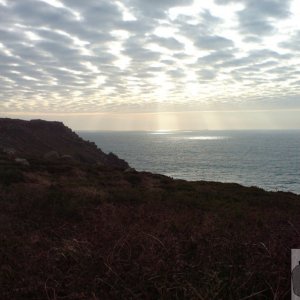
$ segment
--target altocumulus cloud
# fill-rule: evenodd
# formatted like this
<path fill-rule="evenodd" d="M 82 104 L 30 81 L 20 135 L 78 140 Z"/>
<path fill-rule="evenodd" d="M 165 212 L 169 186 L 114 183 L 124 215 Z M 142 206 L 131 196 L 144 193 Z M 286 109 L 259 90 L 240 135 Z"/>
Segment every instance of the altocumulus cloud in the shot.
<path fill-rule="evenodd" d="M 0 112 L 60 112 L 64 113 L 89 112 L 132 112 L 207 109 L 261 108 L 266 109 L 299 108 L 300 79 L 299 64 L 300 27 L 296 14 L 297 0 L 214 0 L 206 1 L 178 0 L 88 0 L 0 0 Z"/>

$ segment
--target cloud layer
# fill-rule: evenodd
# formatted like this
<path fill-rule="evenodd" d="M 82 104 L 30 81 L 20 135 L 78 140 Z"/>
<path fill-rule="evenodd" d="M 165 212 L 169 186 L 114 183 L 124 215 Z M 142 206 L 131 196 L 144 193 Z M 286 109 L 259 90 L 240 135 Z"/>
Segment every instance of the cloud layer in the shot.
<path fill-rule="evenodd" d="M 295 11 L 298 0 L 210 0 L 205 4 L 190 0 L 109 0 L 25 0 L 0 0 L 0 112 L 51 112 L 55 113 L 94 112 L 126 112 L 241 109 L 291 109 L 300 107 L 299 95 L 300 73 L 299 69 L 300 57 L 300 27 Z"/>

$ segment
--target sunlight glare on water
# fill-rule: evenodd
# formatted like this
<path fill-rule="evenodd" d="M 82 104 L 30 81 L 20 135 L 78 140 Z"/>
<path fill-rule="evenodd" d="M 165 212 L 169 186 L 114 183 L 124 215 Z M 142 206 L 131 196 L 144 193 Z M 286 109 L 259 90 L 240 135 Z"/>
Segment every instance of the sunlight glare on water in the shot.
<path fill-rule="evenodd" d="M 153 135 L 169 135 L 175 133 L 172 131 L 162 131 L 158 130 L 160 131 L 151 132 L 148 134 Z"/>
<path fill-rule="evenodd" d="M 186 137 L 183 139 L 190 140 L 219 140 L 226 139 L 229 137 L 221 136 L 197 136 L 193 137 Z"/>

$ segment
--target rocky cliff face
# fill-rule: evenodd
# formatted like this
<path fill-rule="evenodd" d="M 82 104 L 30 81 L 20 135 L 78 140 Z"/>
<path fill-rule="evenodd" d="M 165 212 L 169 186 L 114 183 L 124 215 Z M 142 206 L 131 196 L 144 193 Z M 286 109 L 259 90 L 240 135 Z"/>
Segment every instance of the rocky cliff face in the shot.
<path fill-rule="evenodd" d="M 97 163 L 113 167 L 124 169 L 129 168 L 128 163 L 111 153 L 107 155 L 92 142 L 86 141 L 79 137 L 77 134 L 60 122 L 52 122 L 41 120 L 34 120 L 28 121 L 4 118 L 0 118 L 0 147 L 6 151 L 10 152 L 14 152 L 15 155 L 28 158 L 34 158 L 32 157 L 42 158 L 51 151 L 57 152 L 59 156 L 71 156 L 74 160 L 86 163 Z"/>

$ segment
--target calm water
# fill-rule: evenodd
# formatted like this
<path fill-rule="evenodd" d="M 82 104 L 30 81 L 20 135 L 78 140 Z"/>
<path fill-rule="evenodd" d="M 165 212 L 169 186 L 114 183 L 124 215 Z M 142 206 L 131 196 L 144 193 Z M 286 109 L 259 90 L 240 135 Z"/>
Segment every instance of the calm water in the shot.
<path fill-rule="evenodd" d="M 131 166 L 140 171 L 144 170 L 167 175 L 176 178 L 191 180 L 200 180 L 230 182 L 236 182 L 248 186 L 258 186 L 270 190 L 279 190 L 290 191 L 300 194 L 300 131 L 202 131 L 158 132 L 95 132 L 79 131 L 79 135 L 85 139 L 93 141 L 105 152 L 113 152 L 128 162 Z"/>

